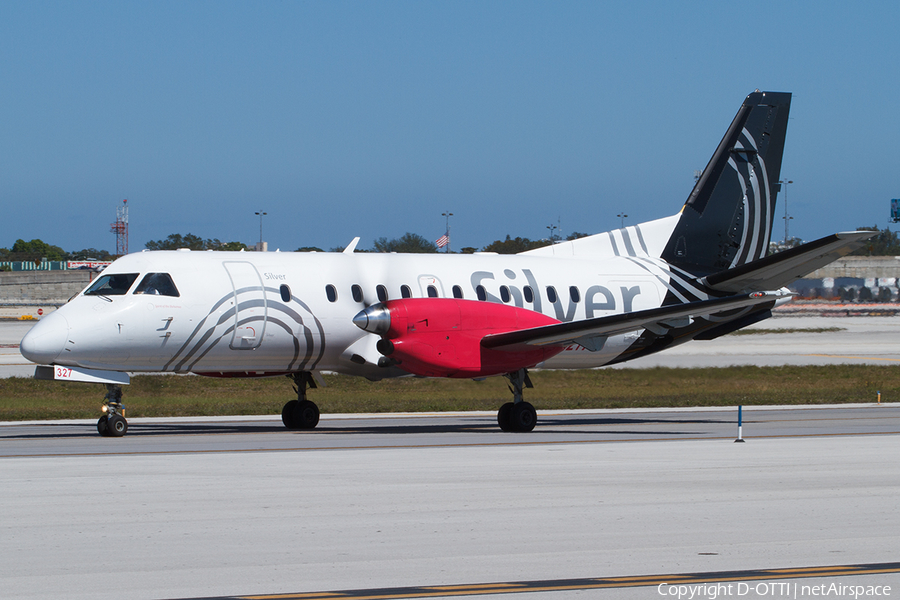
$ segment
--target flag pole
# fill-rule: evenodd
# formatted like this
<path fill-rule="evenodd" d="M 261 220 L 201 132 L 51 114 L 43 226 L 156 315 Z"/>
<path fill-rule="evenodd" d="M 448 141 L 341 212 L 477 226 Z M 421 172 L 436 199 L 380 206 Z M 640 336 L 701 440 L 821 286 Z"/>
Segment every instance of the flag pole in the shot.
<path fill-rule="evenodd" d="M 451 250 L 450 241 L 450 231 L 449 218 L 454 214 L 448 211 L 441 214 L 446 217 L 446 231 L 445 235 L 447 239 L 446 248 L 445 252 L 449 254 Z"/>

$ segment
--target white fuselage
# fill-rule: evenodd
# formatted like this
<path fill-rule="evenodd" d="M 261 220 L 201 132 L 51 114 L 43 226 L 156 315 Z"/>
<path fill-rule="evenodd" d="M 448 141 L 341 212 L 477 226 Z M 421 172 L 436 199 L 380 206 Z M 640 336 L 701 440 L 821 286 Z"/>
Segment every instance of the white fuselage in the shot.
<path fill-rule="evenodd" d="M 588 258 L 529 255 L 416 255 L 355 253 L 140 252 L 120 258 L 103 273 L 137 275 L 123 295 L 81 294 L 37 325 L 21 346 L 34 362 L 104 370 L 138 372 L 186 372 L 246 374 L 329 370 L 377 379 L 405 374 L 398 369 L 378 367 L 377 336 L 359 329 L 351 319 L 367 306 L 387 299 L 433 297 L 503 302 L 537 311 L 564 322 L 659 307 L 669 289 L 670 272 L 664 261 L 650 257 L 618 256 L 603 258 Z M 541 366 L 548 368 L 580 368 L 601 366 L 615 359 L 639 336 L 637 332 L 611 337 L 598 351 L 572 345 Z M 150 273 L 169 274 L 179 295 L 161 295 L 155 290 L 139 290 L 139 283 Z"/>

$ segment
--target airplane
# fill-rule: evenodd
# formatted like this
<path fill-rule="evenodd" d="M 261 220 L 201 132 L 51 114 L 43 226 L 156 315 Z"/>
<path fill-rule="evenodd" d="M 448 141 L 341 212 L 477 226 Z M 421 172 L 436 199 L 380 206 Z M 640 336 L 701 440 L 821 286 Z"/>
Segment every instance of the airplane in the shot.
<path fill-rule="evenodd" d="M 319 422 L 319 409 L 307 396 L 324 371 L 361 376 L 373 380 L 404 376 L 470 378 L 507 377 L 513 397 L 498 409 L 498 428 L 508 432 L 532 432 L 538 420 L 535 408 L 522 397 L 531 384 L 528 370 L 596 368 L 642 357 L 693 340 L 711 340 L 772 316 L 772 308 L 791 300 L 786 285 L 862 245 L 874 232 L 837 233 L 767 257 L 792 94 L 756 91 L 747 96 L 680 211 L 676 215 L 515 254 L 382 254 L 354 252 L 358 237 L 341 253 L 145 251 L 118 258 L 80 294 L 33 326 L 20 343 L 21 354 L 36 365 L 35 378 L 106 384 L 107 392 L 97 426 L 100 435 L 120 437 L 127 432 L 121 386 L 130 382 L 130 373 L 185 373 L 221 377 L 289 376 L 298 395 L 283 406 L 282 421 L 288 429 L 313 429 Z"/>

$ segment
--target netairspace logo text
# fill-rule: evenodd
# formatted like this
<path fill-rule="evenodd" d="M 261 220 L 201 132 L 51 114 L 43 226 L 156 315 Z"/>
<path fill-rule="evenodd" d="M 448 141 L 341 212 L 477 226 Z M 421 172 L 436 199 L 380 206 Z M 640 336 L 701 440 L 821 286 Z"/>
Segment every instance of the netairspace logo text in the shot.
<path fill-rule="evenodd" d="M 680 600 L 714 600 L 718 598 L 741 597 L 755 598 L 760 597 L 785 598 L 813 598 L 822 597 L 859 599 L 864 598 L 887 597 L 891 596 L 891 587 L 874 585 L 851 585 L 839 583 L 808 585 L 792 582 L 773 582 L 749 583 L 740 582 L 736 583 L 674 584 L 662 583 L 657 588 L 659 595 Z"/>

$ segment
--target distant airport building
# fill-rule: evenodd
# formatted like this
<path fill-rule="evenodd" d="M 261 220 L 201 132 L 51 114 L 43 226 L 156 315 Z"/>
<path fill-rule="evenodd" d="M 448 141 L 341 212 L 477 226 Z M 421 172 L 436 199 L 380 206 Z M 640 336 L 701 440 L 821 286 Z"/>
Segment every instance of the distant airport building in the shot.
<path fill-rule="evenodd" d="M 831 264 L 810 274 L 806 278 L 795 281 L 788 287 L 802 298 L 834 300 L 846 302 L 900 302 L 900 292 L 897 285 L 900 280 L 900 257 L 885 256 L 873 257 L 849 256 L 838 260 Z"/>
<path fill-rule="evenodd" d="M 38 261 L 0 261 L 0 271 L 11 271 L 15 272 L 28 271 L 49 271 L 72 270 L 102 270 L 112 262 L 108 261 L 53 261 L 42 260 Z"/>

